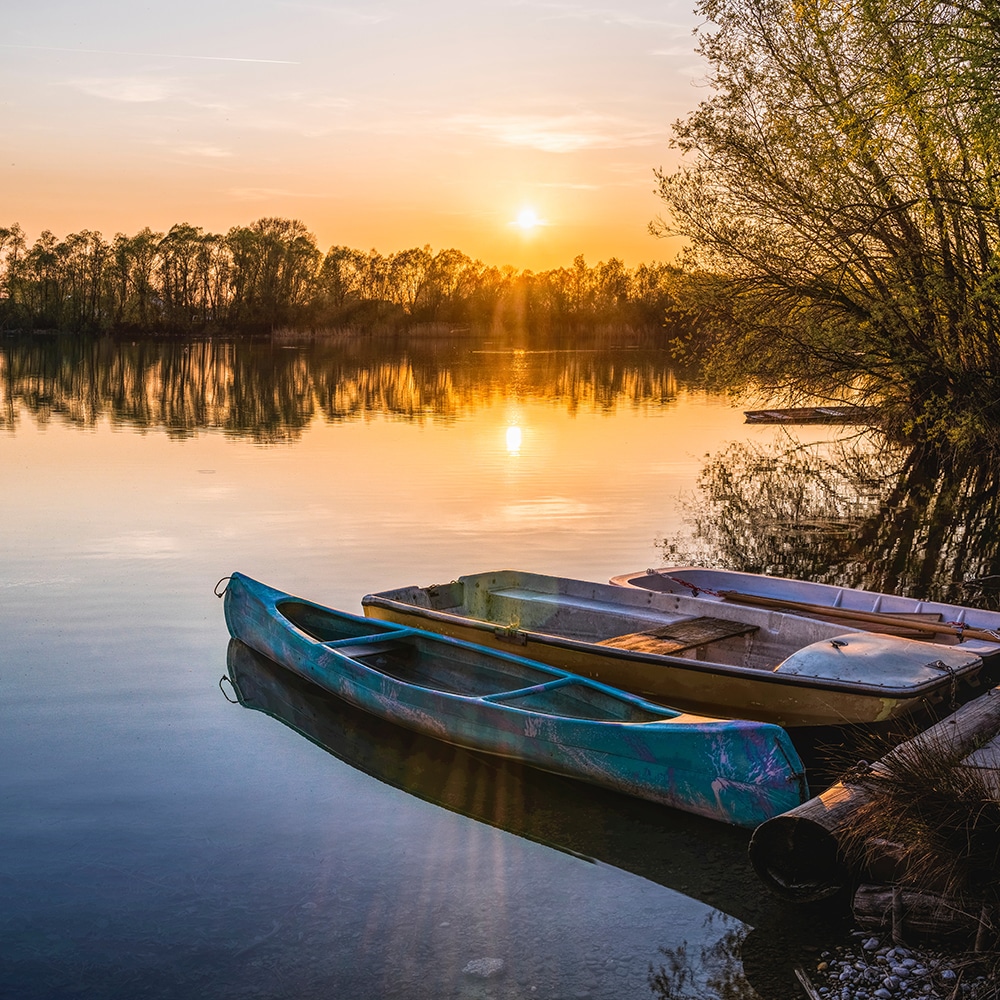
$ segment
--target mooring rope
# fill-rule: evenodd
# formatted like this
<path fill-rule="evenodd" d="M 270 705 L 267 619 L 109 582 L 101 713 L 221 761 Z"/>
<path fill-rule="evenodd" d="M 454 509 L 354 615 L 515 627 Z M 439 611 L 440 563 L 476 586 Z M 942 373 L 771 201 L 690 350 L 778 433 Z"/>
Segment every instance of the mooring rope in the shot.
<path fill-rule="evenodd" d="M 690 596 L 697 597 L 701 592 L 722 599 L 723 593 L 707 587 L 697 585 L 693 583 L 671 575 L 661 573 L 654 571 L 659 575 L 692 591 Z"/>

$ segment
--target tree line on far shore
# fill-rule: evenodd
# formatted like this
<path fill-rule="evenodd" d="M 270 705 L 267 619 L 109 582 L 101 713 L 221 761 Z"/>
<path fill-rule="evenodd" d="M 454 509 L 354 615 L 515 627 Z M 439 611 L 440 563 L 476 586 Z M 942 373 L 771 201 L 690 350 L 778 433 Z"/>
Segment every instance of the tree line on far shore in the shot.
<path fill-rule="evenodd" d="M 536 329 L 568 326 L 662 328 L 672 303 L 667 281 L 676 270 L 667 264 L 642 264 L 630 270 L 616 257 L 589 267 L 581 255 L 570 266 L 539 272 L 483 264 L 454 248 L 434 252 L 427 246 L 386 254 L 335 245 L 324 254 L 302 221 L 280 218 L 264 218 L 217 235 L 184 222 L 164 233 L 145 228 L 131 236 L 120 233 L 108 242 L 99 232 L 83 230 L 60 239 L 45 230 L 30 247 L 17 223 L 0 231 L 0 329 L 135 334 L 242 332 L 332 328 L 389 329 L 428 323 L 471 325 L 519 324 Z M 676 309 L 673 318 L 679 330 L 687 322 Z"/>

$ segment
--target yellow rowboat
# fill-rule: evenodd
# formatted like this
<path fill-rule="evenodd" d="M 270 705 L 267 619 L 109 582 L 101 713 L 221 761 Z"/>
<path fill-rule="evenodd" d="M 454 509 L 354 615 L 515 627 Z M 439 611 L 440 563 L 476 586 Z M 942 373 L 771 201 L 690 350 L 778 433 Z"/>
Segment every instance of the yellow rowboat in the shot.
<path fill-rule="evenodd" d="M 826 726 L 887 721 L 971 693 L 982 667 L 982 657 L 963 645 L 949 646 L 867 631 L 846 631 L 843 624 L 718 600 L 711 604 L 691 596 L 507 570 L 463 576 L 450 583 L 425 587 L 411 586 L 365 595 L 362 603 L 366 616 L 431 631 L 539 660 L 685 712 L 770 722 L 787 727 Z"/>

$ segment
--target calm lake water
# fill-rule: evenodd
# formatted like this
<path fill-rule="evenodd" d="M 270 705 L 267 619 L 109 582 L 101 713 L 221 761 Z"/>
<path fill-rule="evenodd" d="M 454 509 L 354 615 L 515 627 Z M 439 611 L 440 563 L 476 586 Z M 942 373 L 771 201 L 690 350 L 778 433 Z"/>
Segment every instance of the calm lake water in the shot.
<path fill-rule="evenodd" d="M 997 544 L 989 531 L 933 532 L 938 473 L 899 450 L 877 455 L 849 429 L 753 427 L 729 400 L 687 389 L 662 354 L 637 350 L 525 351 L 500 345 L 335 343 L 285 344 L 67 342 L 38 338 L 0 341 L 0 463 L 5 487 L 0 552 L 0 997 L 602 998 L 795 996 L 791 967 L 803 944 L 830 942 L 833 929 L 767 898 L 746 863 L 747 833 L 435 743 L 375 722 L 230 646 L 215 582 L 237 569 L 296 594 L 357 613 L 366 591 L 449 580 L 465 572 L 514 567 L 595 580 L 664 562 L 661 538 L 682 554 L 781 570 L 869 583 L 876 570 L 903 589 L 954 590 L 959 559 L 969 593 L 987 599 Z M 997 502 L 991 479 L 963 477 L 949 504 L 987 519 Z M 888 530 L 902 490 L 909 503 L 910 542 Z M 230 702 L 226 672 L 238 673 L 253 710 Z M 486 979 L 464 970 L 480 959 L 502 959 L 503 974 Z"/>

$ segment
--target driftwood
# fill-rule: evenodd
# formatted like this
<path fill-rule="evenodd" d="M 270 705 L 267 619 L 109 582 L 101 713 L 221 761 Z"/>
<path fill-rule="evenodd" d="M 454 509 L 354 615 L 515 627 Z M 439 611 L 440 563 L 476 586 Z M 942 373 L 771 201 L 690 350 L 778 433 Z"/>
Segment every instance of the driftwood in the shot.
<path fill-rule="evenodd" d="M 894 943 L 904 944 L 924 939 L 961 938 L 971 941 L 978 933 L 981 904 L 969 903 L 953 896 L 899 885 L 880 885 L 862 884 L 855 891 L 852 908 L 855 921 L 861 929 L 876 931 L 890 929 Z"/>
<path fill-rule="evenodd" d="M 822 1000 L 822 996 L 814 987 L 811 980 L 802 965 L 796 965 L 793 970 L 796 978 L 809 1000 Z"/>
<path fill-rule="evenodd" d="M 870 793 L 860 784 L 860 776 L 853 779 L 847 777 L 800 806 L 762 824 L 754 832 L 749 847 L 750 863 L 764 883 L 779 896 L 803 902 L 827 898 L 845 889 L 858 874 L 849 870 L 840 844 L 854 813 L 870 799 Z M 995 739 L 1000 731 L 1000 687 L 992 689 L 890 753 L 935 750 L 989 774 L 1000 773 L 1000 751 L 990 756 L 982 751 L 999 746 Z M 886 845 L 884 861 L 891 867 L 893 845 Z M 869 769 L 877 774 L 883 762 L 875 762 Z"/>

